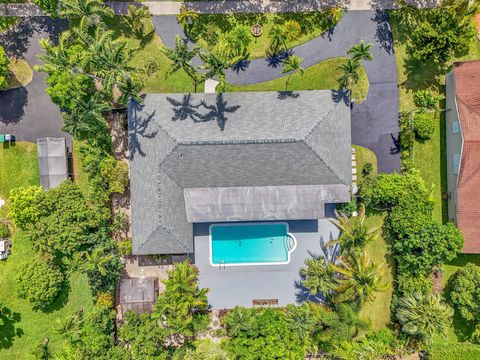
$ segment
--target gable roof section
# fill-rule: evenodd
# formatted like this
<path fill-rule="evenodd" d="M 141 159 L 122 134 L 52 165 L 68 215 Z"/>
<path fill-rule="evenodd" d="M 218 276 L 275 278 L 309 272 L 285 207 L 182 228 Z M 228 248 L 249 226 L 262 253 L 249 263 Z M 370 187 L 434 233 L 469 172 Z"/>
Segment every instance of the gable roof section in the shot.
<path fill-rule="evenodd" d="M 460 167 L 457 184 L 457 224 L 464 236 L 464 252 L 469 253 L 480 253 L 480 208 L 478 205 L 480 202 L 480 61 L 473 61 L 469 62 L 456 63 L 454 68 L 455 86 L 455 94 L 463 141 L 462 153 Z"/>
<path fill-rule="evenodd" d="M 192 205 L 201 193 L 194 190 L 208 189 L 212 200 L 225 188 L 239 188 L 228 194 L 247 194 L 241 188 L 253 188 L 266 204 L 271 199 L 272 187 L 304 186 L 295 192 L 304 194 L 308 186 L 323 186 L 321 193 L 316 187 L 316 194 L 335 191 L 334 198 L 348 198 L 351 181 L 351 151 L 350 108 L 343 102 L 334 102 L 331 91 L 304 91 L 293 93 L 264 92 L 260 93 L 186 94 L 150 94 L 146 96 L 144 107 L 133 106 L 129 107 L 129 129 L 130 130 L 133 254 L 174 253 L 187 253 L 193 251 L 193 225 L 187 221 L 186 196 L 185 188 L 193 195 L 187 205 Z M 217 203 L 209 215 L 219 220 L 222 204 Z M 270 214 L 245 212 L 253 216 L 262 216 L 257 220 L 265 220 Z M 233 219 L 235 215 L 236 204 L 232 203 Z M 210 219 L 198 215 L 195 219 Z M 312 216 L 319 213 L 312 208 Z M 294 216 L 295 211 L 286 211 Z"/>

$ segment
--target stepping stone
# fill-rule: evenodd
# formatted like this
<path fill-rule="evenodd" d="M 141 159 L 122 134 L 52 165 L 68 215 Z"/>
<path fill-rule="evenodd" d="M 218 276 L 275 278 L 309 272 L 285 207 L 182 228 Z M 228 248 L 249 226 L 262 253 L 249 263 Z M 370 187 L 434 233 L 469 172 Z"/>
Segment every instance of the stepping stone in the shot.
<path fill-rule="evenodd" d="M 353 181 L 352 186 L 352 193 L 355 194 L 358 192 L 358 187 L 355 181 L 354 183 Z"/>
<path fill-rule="evenodd" d="M 353 217 L 357 217 L 358 216 L 358 212 L 357 211 L 353 211 L 355 212 L 352 212 L 351 216 Z"/>
<path fill-rule="evenodd" d="M 352 167 L 356 167 L 356 161 L 352 161 Z"/>
<path fill-rule="evenodd" d="M 352 175 L 352 180 L 355 181 L 357 180 L 357 175 Z"/>
<path fill-rule="evenodd" d="M 356 151 L 356 149 L 352 147 L 352 153 L 355 153 Z"/>
<path fill-rule="evenodd" d="M 355 160 L 356 160 L 356 155 L 354 154 L 352 154 L 352 161 Z"/>
<path fill-rule="evenodd" d="M 356 168 L 352 168 L 352 174 L 356 174 L 357 173 L 357 169 Z"/>

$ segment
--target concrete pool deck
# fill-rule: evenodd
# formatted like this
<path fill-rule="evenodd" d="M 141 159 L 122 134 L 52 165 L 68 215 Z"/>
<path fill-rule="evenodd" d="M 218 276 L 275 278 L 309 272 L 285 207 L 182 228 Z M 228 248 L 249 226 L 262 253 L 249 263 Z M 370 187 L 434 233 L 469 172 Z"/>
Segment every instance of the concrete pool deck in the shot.
<path fill-rule="evenodd" d="M 251 307 L 253 299 L 278 299 L 278 306 L 285 306 L 292 303 L 301 303 L 307 299 L 308 293 L 299 284 L 300 278 L 299 271 L 305 260 L 314 256 L 323 255 L 322 244 L 327 244 L 330 240 L 337 239 L 340 230 L 327 219 L 313 220 L 285 221 L 289 224 L 289 230 L 295 237 L 297 241 L 297 248 L 292 252 L 290 264 L 280 265 L 252 265 L 227 267 L 211 266 L 209 258 L 209 223 L 199 224 L 194 224 L 194 261 L 199 270 L 199 286 L 210 289 L 208 294 L 209 302 L 213 309 L 233 308 L 237 305 Z M 335 249 L 330 246 L 327 250 L 329 258 Z"/>

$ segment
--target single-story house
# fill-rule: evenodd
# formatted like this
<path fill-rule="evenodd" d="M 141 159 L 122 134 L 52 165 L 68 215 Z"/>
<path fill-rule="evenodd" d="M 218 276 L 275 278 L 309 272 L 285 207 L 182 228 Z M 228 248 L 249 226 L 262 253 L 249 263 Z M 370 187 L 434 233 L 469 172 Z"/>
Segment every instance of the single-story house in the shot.
<path fill-rule="evenodd" d="M 446 114 L 447 166 L 448 208 L 449 220 L 454 221 L 464 236 L 464 253 L 480 253 L 480 198 L 480 61 L 472 61 L 455 63 L 453 71 L 446 75 L 447 110 Z"/>
<path fill-rule="evenodd" d="M 234 222 L 285 221 L 325 218 L 326 205 L 351 201 L 352 162 L 350 105 L 348 100 L 331 91 L 323 91 L 222 93 L 216 94 L 147 94 L 141 107 L 133 102 L 129 107 L 129 132 L 133 254 L 193 254 L 195 249 L 193 224 Z"/>

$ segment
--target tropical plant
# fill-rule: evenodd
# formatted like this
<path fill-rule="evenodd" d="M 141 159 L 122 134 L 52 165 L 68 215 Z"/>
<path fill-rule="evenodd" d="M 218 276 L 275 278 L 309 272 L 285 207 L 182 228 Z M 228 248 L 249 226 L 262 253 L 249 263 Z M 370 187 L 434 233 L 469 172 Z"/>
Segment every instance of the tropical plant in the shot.
<path fill-rule="evenodd" d="M 282 73 L 284 74 L 288 74 L 287 81 L 286 79 L 285 89 L 288 90 L 288 86 L 290 82 L 292 75 L 296 74 L 300 74 L 302 76 L 304 73 L 304 69 L 302 66 L 303 59 L 302 58 L 292 54 L 282 61 Z"/>
<path fill-rule="evenodd" d="M 382 277 L 384 264 L 376 264 L 369 259 L 365 252 L 359 255 L 355 254 L 351 254 L 347 260 L 339 258 L 337 264 L 331 264 L 334 271 L 339 275 L 338 280 L 339 285 L 335 291 L 341 295 L 341 300 L 353 301 L 357 301 L 361 304 L 367 301 L 374 301 L 376 293 L 386 289 L 387 284 L 382 282 Z"/>
<path fill-rule="evenodd" d="M 347 59 L 347 61 L 339 66 L 338 69 L 341 73 L 340 77 L 338 78 L 338 82 L 341 89 L 351 89 L 352 85 L 357 83 L 359 79 L 359 71 L 361 67 L 360 62 L 352 59 Z"/>
<path fill-rule="evenodd" d="M 113 258 L 113 254 L 105 254 L 103 249 L 97 246 L 94 250 L 89 253 L 86 253 L 85 258 L 84 268 L 88 273 L 88 271 L 93 272 L 97 272 L 103 276 L 106 276 L 108 269 L 107 265 Z"/>
<path fill-rule="evenodd" d="M 351 55 L 353 61 L 357 61 L 366 60 L 370 61 L 374 59 L 371 53 L 372 44 L 368 44 L 363 40 L 362 40 L 357 44 L 354 45 L 346 52 Z"/>
<path fill-rule="evenodd" d="M 64 278 L 60 270 L 55 265 L 37 257 L 36 257 L 21 265 L 18 269 L 17 275 L 15 279 L 17 295 L 21 298 L 27 299 L 32 304 L 34 309 L 47 309 L 57 298 L 62 288 L 64 282 Z"/>
<path fill-rule="evenodd" d="M 274 25 L 270 30 L 268 36 L 270 39 L 270 50 L 272 54 L 277 54 L 278 50 L 281 45 L 285 45 L 284 46 L 286 50 L 286 43 L 287 39 L 286 34 L 282 26 L 278 25 Z"/>
<path fill-rule="evenodd" d="M 306 339 L 310 337 L 310 334 L 316 323 L 313 313 L 309 305 L 305 303 L 299 306 L 288 304 L 287 307 L 286 318 L 290 331 L 300 335 L 300 337 Z"/>
<path fill-rule="evenodd" d="M 11 203 L 9 210 L 8 216 L 14 221 L 15 225 L 21 229 L 26 230 L 31 225 L 37 222 L 41 214 L 37 204 L 39 204 L 43 194 L 43 189 L 39 186 L 31 186 L 27 187 L 14 188 L 10 191 L 9 198 Z"/>
<path fill-rule="evenodd" d="M 178 358 L 174 356 L 173 360 L 231 360 L 232 358 L 228 353 L 223 347 L 221 343 L 216 343 L 208 339 L 200 340 L 194 342 L 194 349 L 188 349 L 185 354 L 178 357 Z"/>
<path fill-rule="evenodd" d="M 188 9 L 187 8 L 185 4 L 182 4 L 180 10 L 179 14 L 177 15 L 177 19 L 178 21 L 182 26 L 185 30 L 186 33 L 189 34 L 193 26 L 194 22 L 198 17 L 199 15 L 194 10 Z"/>
<path fill-rule="evenodd" d="M 450 290 L 448 293 L 448 300 L 458 311 L 461 316 L 467 321 L 472 321 L 476 323 L 480 323 L 480 267 L 470 263 L 469 263 L 456 272 L 449 280 L 448 287 Z"/>
<path fill-rule="evenodd" d="M 254 314 L 251 309 L 238 306 L 236 306 L 233 310 L 229 311 L 222 321 L 225 325 L 229 335 L 234 337 L 239 336 L 241 332 L 249 331 L 252 327 L 254 322 Z"/>
<path fill-rule="evenodd" d="M 53 17 L 56 17 L 58 11 L 59 1 L 60 0 L 34 0 L 34 3 L 39 6 L 42 11 L 47 14 Z"/>
<path fill-rule="evenodd" d="M 1 45 L 0 48 L 0 89 L 4 89 L 8 86 L 9 72 L 9 68 L 8 68 L 10 61 L 6 54 L 5 50 Z"/>
<path fill-rule="evenodd" d="M 362 250 L 367 243 L 374 241 L 379 237 L 381 227 L 369 228 L 365 223 L 366 218 L 365 207 L 362 203 L 358 208 L 358 217 L 354 219 L 350 219 L 345 215 L 341 213 L 340 214 L 336 212 L 336 219 L 330 221 L 337 226 L 341 231 L 340 237 L 336 240 L 329 242 L 328 246 L 332 246 L 338 243 L 346 254 L 356 253 Z"/>
<path fill-rule="evenodd" d="M 192 79 L 194 87 L 194 91 L 197 92 L 197 86 L 202 82 L 202 78 L 191 64 L 191 61 L 197 54 L 200 48 L 196 47 L 190 49 L 185 41 L 181 37 L 177 35 L 175 43 L 175 48 L 173 49 L 164 46 L 161 50 L 166 57 L 171 61 L 171 63 L 167 71 L 165 76 L 168 77 L 180 70 L 182 70 Z"/>
<path fill-rule="evenodd" d="M 327 296 L 336 288 L 337 284 L 334 278 L 335 273 L 325 258 L 320 257 L 318 258 L 310 258 L 305 260 L 305 266 L 300 269 L 300 274 L 302 278 L 301 283 L 307 290 L 308 288 L 310 294 L 315 296 L 319 294 Z"/>
<path fill-rule="evenodd" d="M 124 18 L 128 25 L 131 31 L 138 37 L 142 36 L 145 30 L 145 25 L 143 20 L 148 19 L 150 15 L 147 7 L 143 6 L 138 6 L 131 4 L 128 7 L 128 11 L 126 16 Z"/>
<path fill-rule="evenodd" d="M 435 131 L 435 118 L 432 114 L 424 113 L 419 113 L 414 115 L 412 123 L 413 131 L 415 133 L 415 137 L 420 140 L 427 140 L 431 138 Z"/>
<path fill-rule="evenodd" d="M 248 47 L 252 40 L 252 36 L 248 27 L 243 25 L 237 25 L 224 37 L 228 45 L 229 49 L 233 56 L 239 56 L 243 58 L 248 58 Z"/>
<path fill-rule="evenodd" d="M 174 270 L 170 271 L 168 275 L 168 279 L 164 280 L 165 290 L 159 297 L 154 312 L 154 316 L 161 322 L 168 333 L 172 344 L 181 344 L 194 338 L 198 331 L 205 329 L 208 324 L 208 316 L 205 312 L 208 308 L 208 302 L 207 297 L 208 289 L 200 289 L 198 286 L 198 270 L 186 260 L 185 262 L 176 264 Z"/>
<path fill-rule="evenodd" d="M 285 22 L 283 26 L 283 30 L 286 40 L 291 41 L 297 40 L 301 35 L 302 34 L 302 30 L 301 26 L 297 21 L 293 20 L 288 20 L 290 21 Z"/>
<path fill-rule="evenodd" d="M 122 78 L 122 80 L 118 83 L 117 87 L 121 92 L 119 99 L 119 103 L 128 106 L 133 100 L 137 104 L 141 105 L 144 103 L 143 99 L 140 94 L 143 88 L 143 83 L 141 80 L 127 76 Z"/>
<path fill-rule="evenodd" d="M 401 331 L 429 345 L 432 341 L 435 333 L 445 337 L 447 331 L 450 326 L 453 314 L 453 310 L 447 305 L 443 303 L 440 294 L 426 293 L 415 293 L 407 295 L 399 300 L 396 312 L 396 316 L 399 322 L 403 326 Z"/>
<path fill-rule="evenodd" d="M 99 25 L 101 18 L 110 17 L 114 16 L 113 10 L 105 5 L 103 1 L 99 0 L 60 0 L 60 15 L 71 20 L 85 23 L 85 22 L 89 25 Z"/>
<path fill-rule="evenodd" d="M 224 90 L 226 78 L 225 70 L 241 60 L 241 57 L 236 57 L 232 58 L 229 54 L 213 52 L 208 53 L 200 53 L 200 57 L 204 64 L 204 65 L 199 68 L 206 71 L 203 73 L 205 79 L 212 78 L 217 78 L 220 83 L 220 89 Z"/>
<path fill-rule="evenodd" d="M 430 90 L 419 90 L 414 93 L 414 102 L 417 107 L 417 110 L 421 112 L 432 111 L 439 109 L 439 103 L 445 99 L 445 96 L 441 95 L 436 95 Z"/>

